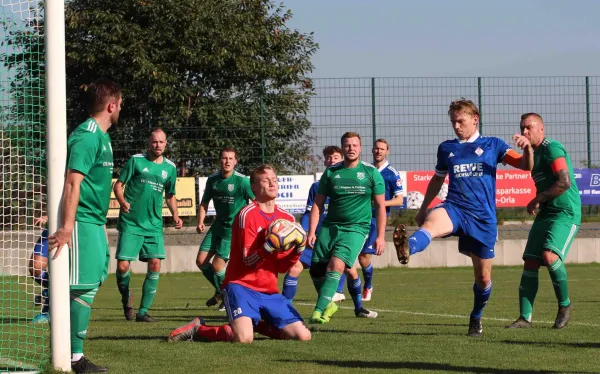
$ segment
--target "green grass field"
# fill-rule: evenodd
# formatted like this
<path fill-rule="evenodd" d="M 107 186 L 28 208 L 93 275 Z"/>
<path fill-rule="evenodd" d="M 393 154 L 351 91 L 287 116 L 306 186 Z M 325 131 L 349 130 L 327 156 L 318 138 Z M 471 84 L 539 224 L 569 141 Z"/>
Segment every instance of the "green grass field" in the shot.
<path fill-rule="evenodd" d="M 111 373 L 189 373 L 193 372 L 232 373 L 347 372 L 354 370 L 383 372 L 400 370 L 404 372 L 543 373 L 585 373 L 600 372 L 600 264 L 569 266 L 571 295 L 575 308 L 571 324 L 563 330 L 551 330 L 557 307 L 547 270 L 541 268 L 540 285 L 534 316 L 534 328 L 527 330 L 508 330 L 503 327 L 518 316 L 518 286 L 521 270 L 515 267 L 497 267 L 494 271 L 494 287 L 491 300 L 484 313 L 484 338 L 474 339 L 466 336 L 469 313 L 472 305 L 472 268 L 417 269 L 375 269 L 373 300 L 364 305 L 381 313 L 377 321 L 354 318 L 351 301 L 341 302 L 342 308 L 329 324 L 313 327 L 313 342 L 274 341 L 258 337 L 252 345 L 239 345 L 227 343 L 167 343 L 165 339 L 171 330 L 198 315 L 203 316 L 209 324 L 220 324 L 226 321 L 225 314 L 205 307 L 204 302 L 212 293 L 199 273 L 169 274 L 161 276 L 159 287 L 151 315 L 161 320 L 153 324 L 129 322 L 123 318 L 114 276 L 100 289 L 95 303 L 85 349 L 86 353 L 94 362 L 109 366 Z M 308 316 L 315 301 L 315 293 L 308 275 L 304 273 L 299 283 L 299 290 L 295 303 L 303 316 Z M 143 276 L 135 275 L 131 285 L 138 303 Z"/>

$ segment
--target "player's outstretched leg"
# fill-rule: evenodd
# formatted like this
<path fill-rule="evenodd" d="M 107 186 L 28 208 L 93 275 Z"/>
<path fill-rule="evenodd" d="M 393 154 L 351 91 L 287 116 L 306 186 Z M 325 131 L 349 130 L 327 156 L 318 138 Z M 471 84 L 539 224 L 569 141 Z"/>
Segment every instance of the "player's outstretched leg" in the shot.
<path fill-rule="evenodd" d="M 204 325 L 204 321 L 201 317 L 197 317 L 192 320 L 184 325 L 177 328 L 172 331 L 169 335 L 167 339 L 168 342 L 188 341 L 192 341 L 192 339 L 197 330 L 198 326 Z"/>

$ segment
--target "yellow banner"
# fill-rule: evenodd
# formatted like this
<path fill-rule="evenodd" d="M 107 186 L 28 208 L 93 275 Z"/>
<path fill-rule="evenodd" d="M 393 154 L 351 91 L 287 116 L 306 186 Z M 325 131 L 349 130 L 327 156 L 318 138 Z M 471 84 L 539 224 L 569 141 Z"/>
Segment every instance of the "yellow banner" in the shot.
<path fill-rule="evenodd" d="M 195 185 L 195 177 L 183 177 L 181 178 L 177 178 L 176 183 L 176 196 L 179 216 L 196 216 Z M 120 208 L 119 204 L 111 187 L 111 196 L 109 208 L 107 215 L 107 218 L 117 218 L 119 214 Z M 170 217 L 171 214 L 164 200 L 163 201 L 163 209 L 162 213 L 163 217 Z M 112 183 L 113 187 L 117 179 L 113 179 Z"/>

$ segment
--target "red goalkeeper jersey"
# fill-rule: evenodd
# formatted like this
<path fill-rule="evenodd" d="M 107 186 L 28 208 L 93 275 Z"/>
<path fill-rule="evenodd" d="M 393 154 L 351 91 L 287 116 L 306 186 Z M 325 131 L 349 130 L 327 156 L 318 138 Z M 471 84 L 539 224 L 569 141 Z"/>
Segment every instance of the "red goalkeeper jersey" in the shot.
<path fill-rule="evenodd" d="M 268 228 L 271 222 L 278 219 L 283 219 L 294 222 L 294 216 L 276 205 L 273 213 L 266 213 L 261 210 L 256 202 L 252 201 L 249 205 L 242 209 L 236 216 L 233 223 L 230 257 L 222 287 L 230 283 L 235 283 L 265 294 L 272 294 L 279 293 L 277 278 L 279 273 L 285 273 L 298 261 L 300 254 L 293 248 L 287 251 L 268 253 L 263 248 Z"/>

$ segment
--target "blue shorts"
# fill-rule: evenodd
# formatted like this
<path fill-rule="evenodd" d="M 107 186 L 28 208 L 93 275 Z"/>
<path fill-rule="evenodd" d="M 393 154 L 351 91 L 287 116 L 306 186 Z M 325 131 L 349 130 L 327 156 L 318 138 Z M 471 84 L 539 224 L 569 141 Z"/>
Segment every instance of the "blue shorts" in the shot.
<path fill-rule="evenodd" d="M 497 224 L 483 221 L 458 208 L 450 203 L 441 203 L 432 209 L 444 208 L 448 214 L 453 224 L 453 232 L 447 236 L 455 236 L 459 238 L 458 242 L 459 252 L 465 255 L 469 256 L 473 254 L 482 259 L 491 259 L 495 257 L 494 248 L 497 238 Z"/>
<path fill-rule="evenodd" d="M 310 268 L 311 264 L 311 260 L 313 252 L 313 249 L 306 247 L 302 253 L 299 259 L 300 262 L 308 268 Z"/>
<path fill-rule="evenodd" d="M 230 283 L 223 290 L 223 295 L 228 317 L 230 323 L 234 320 L 240 317 L 246 317 L 251 318 L 255 327 L 261 319 L 271 325 L 281 329 L 288 325 L 299 321 L 303 321 L 301 317 L 289 300 L 279 293 L 273 294 L 266 294 L 258 292 L 238 284 Z"/>
<path fill-rule="evenodd" d="M 34 255 L 41 256 L 45 258 L 48 258 L 48 244 L 47 240 L 48 236 L 48 231 L 45 229 L 36 243 L 33 250 Z"/>
<path fill-rule="evenodd" d="M 375 241 L 377 237 L 377 226 L 376 219 L 373 217 L 371 220 L 370 230 L 366 241 L 361 251 L 361 254 L 370 254 L 372 255 L 376 253 L 376 249 L 374 248 L 373 248 Z"/>

